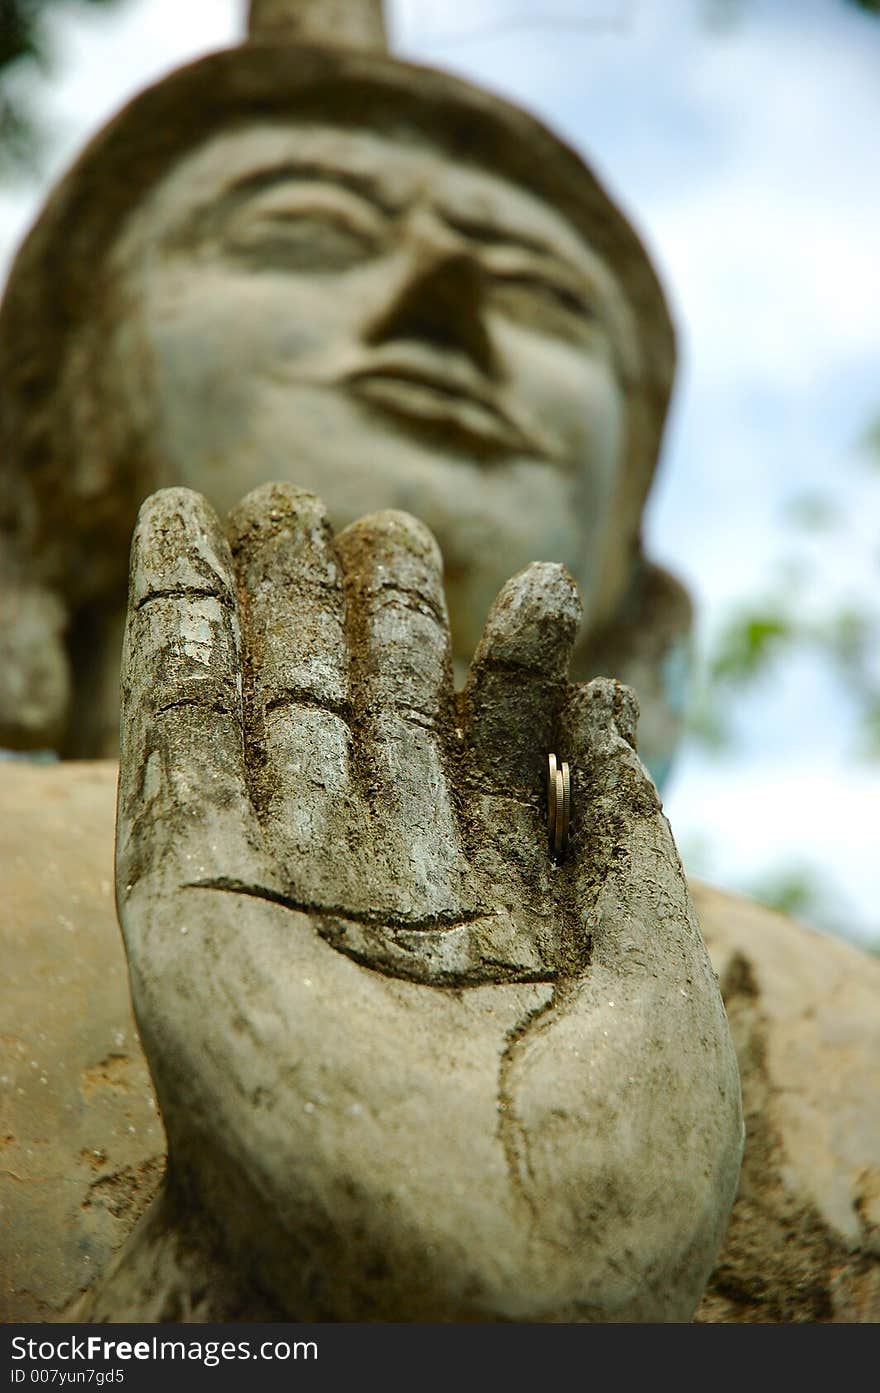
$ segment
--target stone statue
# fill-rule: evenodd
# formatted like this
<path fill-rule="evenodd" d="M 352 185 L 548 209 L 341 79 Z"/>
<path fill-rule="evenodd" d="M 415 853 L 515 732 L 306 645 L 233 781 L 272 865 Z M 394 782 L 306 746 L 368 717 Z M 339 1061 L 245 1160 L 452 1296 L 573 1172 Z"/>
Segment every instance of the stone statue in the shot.
<path fill-rule="evenodd" d="M 315 496 L 288 485 L 264 485 L 231 512 L 227 537 L 200 494 L 171 488 L 147 500 L 135 534 L 125 658 L 116 886 L 136 1013 L 168 1136 L 169 1162 L 164 1191 L 76 1316 L 92 1320 L 173 1319 L 195 1309 L 204 1319 L 411 1320 L 687 1320 L 697 1305 L 723 1235 L 738 1180 L 742 1141 L 739 1081 L 724 1010 L 658 797 L 634 750 L 635 707 L 629 688 L 608 679 L 570 688 L 564 674 L 580 611 L 574 584 L 561 566 L 536 562 L 507 583 L 492 609 L 460 702 L 454 698 L 439 552 L 431 535 L 407 514 L 384 510 L 332 536 Z M 542 766 L 555 739 L 571 763 L 576 819 L 556 863 L 549 854 Z"/>
<path fill-rule="evenodd" d="M 680 586 L 642 558 L 638 529 L 672 383 L 673 338 L 662 292 L 637 237 L 580 160 L 530 117 L 456 79 L 389 59 L 377 4 L 253 3 L 249 44 L 189 66 L 140 96 L 98 137 L 54 195 L 19 256 L 0 312 L 4 491 L 3 738 L 9 746 L 92 756 L 115 748 L 118 652 L 125 629 L 115 888 L 134 1009 L 152 1086 L 133 1030 L 110 898 L 111 761 L 5 765 L 0 830 L 17 882 L 4 927 L 17 947 L 9 995 L 9 1318 L 55 1319 L 66 1306 L 79 1319 L 690 1320 L 712 1275 L 707 1318 L 737 1318 L 769 1267 L 754 1238 L 772 1227 L 748 1184 L 796 1174 L 783 1142 L 745 1159 L 746 1206 L 722 1252 L 742 1149 L 740 1090 L 729 1025 L 656 787 L 636 753 L 636 686 L 645 716 L 637 740 L 659 780 L 674 747 L 690 610 Z M 703 896 L 746 1081 L 766 1084 L 760 1002 L 766 957 Z M 865 1241 L 827 1250 L 849 1318 L 878 1292 Z M 546 769 L 551 750 L 571 766 L 570 835 L 548 836 Z M 867 1233 L 875 1145 L 843 1128 Z M 791 1182 L 769 1208 L 795 1232 Z M 765 1086 L 762 1119 L 765 1144 L 779 1115 Z M 837 1182 L 835 1223 L 851 1200 Z"/>
<path fill-rule="evenodd" d="M 658 780 L 665 774 L 679 734 L 688 661 L 690 606 L 680 584 L 644 560 L 639 539 L 642 508 L 656 463 L 675 361 L 667 306 L 648 258 L 629 225 L 576 155 L 523 113 L 443 73 L 426 73 L 362 47 L 296 47 L 256 41 L 190 66 L 144 94 L 102 132 L 53 196 L 16 260 L 2 310 L 4 611 L 0 619 L 0 743 L 17 748 L 54 747 L 78 757 L 115 753 L 127 550 L 138 504 L 154 487 L 183 483 L 205 493 L 222 514 L 256 483 L 286 477 L 322 496 L 337 528 L 380 506 L 415 512 L 442 547 L 458 678 L 462 680 L 493 598 L 508 577 L 536 558 L 564 562 L 577 581 L 587 608 L 572 667 L 576 679 L 612 674 L 638 687 L 642 709 L 641 752 Z M 254 7 L 256 39 L 277 33 L 284 12 L 322 34 L 340 32 L 323 5 Z M 375 36 L 377 7 L 345 6 L 356 38 Z"/>

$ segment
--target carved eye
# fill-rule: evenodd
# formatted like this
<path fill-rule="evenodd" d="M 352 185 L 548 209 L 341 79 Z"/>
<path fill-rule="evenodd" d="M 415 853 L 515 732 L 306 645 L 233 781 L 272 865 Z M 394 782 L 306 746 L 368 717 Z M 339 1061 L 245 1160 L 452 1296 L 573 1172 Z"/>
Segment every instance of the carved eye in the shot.
<path fill-rule="evenodd" d="M 277 191 L 240 210 L 229 222 L 224 239 L 225 250 L 260 269 L 320 272 L 345 269 L 375 254 L 382 241 L 385 220 L 372 205 L 343 189 L 305 187 L 286 190 L 283 198 Z"/>
<path fill-rule="evenodd" d="M 549 331 L 559 331 L 570 337 L 594 327 L 597 317 L 595 308 L 586 295 L 582 294 L 566 283 L 541 273 L 504 271 L 493 275 L 493 300 L 502 308 L 513 314 Z"/>
<path fill-rule="evenodd" d="M 374 250 L 374 242 L 361 232 L 326 212 L 299 212 L 286 217 L 279 215 L 257 218 L 226 242 L 229 250 L 272 268 L 315 271 L 342 269 L 369 256 Z"/>

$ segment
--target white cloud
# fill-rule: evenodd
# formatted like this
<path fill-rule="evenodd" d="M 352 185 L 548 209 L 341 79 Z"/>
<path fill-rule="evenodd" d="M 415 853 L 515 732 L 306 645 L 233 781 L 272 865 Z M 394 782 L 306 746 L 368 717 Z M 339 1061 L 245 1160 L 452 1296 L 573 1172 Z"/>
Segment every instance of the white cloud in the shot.
<path fill-rule="evenodd" d="M 877 831 L 878 782 L 875 770 L 843 772 L 837 762 L 800 758 L 797 763 L 764 759 L 758 764 L 744 764 L 727 772 L 695 759 L 682 773 L 665 800 L 665 810 L 680 845 L 702 847 L 700 872 L 705 865 L 714 884 L 740 891 L 782 867 L 811 867 L 829 886 L 832 912 L 855 941 L 876 941 L 880 932 L 877 873 Z"/>

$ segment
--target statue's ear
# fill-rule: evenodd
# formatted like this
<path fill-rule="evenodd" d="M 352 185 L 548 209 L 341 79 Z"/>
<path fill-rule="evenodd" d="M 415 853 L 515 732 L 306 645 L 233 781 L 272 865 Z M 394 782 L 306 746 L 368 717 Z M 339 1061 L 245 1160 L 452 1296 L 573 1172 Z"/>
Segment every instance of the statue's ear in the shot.
<path fill-rule="evenodd" d="M 639 699 L 638 750 L 659 789 L 664 784 L 683 733 L 692 684 L 693 664 L 693 605 L 687 590 L 673 575 L 639 556 L 626 593 L 616 614 L 599 630 L 585 633 L 576 649 L 572 664 L 572 677 L 579 682 L 598 676 L 614 676 L 634 689 Z"/>
<path fill-rule="evenodd" d="M 64 638 L 68 617 L 66 608 L 56 593 L 42 587 L 6 578 L 0 585 L 0 749 L 25 751 L 58 750 L 67 723 L 71 694 L 71 673 Z"/>

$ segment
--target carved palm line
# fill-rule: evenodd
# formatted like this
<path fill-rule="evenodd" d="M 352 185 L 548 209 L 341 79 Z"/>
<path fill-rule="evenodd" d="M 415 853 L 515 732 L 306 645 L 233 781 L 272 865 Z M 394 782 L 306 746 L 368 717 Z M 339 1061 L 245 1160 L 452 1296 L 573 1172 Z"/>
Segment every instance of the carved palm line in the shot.
<path fill-rule="evenodd" d="M 366 720 L 368 735 L 375 719 L 387 718 L 402 724 L 420 774 L 434 775 L 434 800 L 447 804 L 453 833 L 453 871 L 463 866 L 470 907 L 455 891 L 455 875 L 441 879 L 439 895 L 426 895 L 426 908 L 419 912 L 418 878 L 414 906 L 393 905 L 382 891 L 336 901 L 325 893 L 328 888 L 288 881 L 289 873 L 238 877 L 220 873 L 186 881 L 186 887 L 248 895 L 309 916 L 324 939 L 339 951 L 383 973 L 457 987 L 494 981 L 553 982 L 557 975 L 557 954 L 517 940 L 530 938 L 528 918 L 519 925 L 520 914 L 561 917 L 556 888 L 546 878 L 554 870 L 546 853 L 538 884 L 524 885 L 521 910 L 496 908 L 492 888 L 498 862 L 489 867 L 489 902 L 480 907 L 473 904 L 473 890 L 480 880 L 468 849 L 467 817 L 456 816 L 456 805 L 468 805 L 483 795 L 482 815 L 506 824 L 510 816 L 497 813 L 497 800 L 521 809 L 527 840 L 537 843 L 540 837 L 539 794 L 518 776 L 511 785 L 496 777 L 488 794 L 481 786 L 479 713 L 454 712 L 448 660 L 448 630 L 441 588 L 438 599 L 425 589 L 440 582 L 436 563 L 409 519 L 381 523 L 378 530 L 354 537 L 354 566 L 345 561 L 345 602 L 338 569 L 332 584 L 321 552 L 330 530 L 309 527 L 308 509 L 317 501 L 298 495 L 294 500 L 276 495 L 260 499 L 258 509 L 239 522 L 237 566 L 231 572 L 224 538 L 217 552 L 216 519 L 194 546 L 189 533 L 184 573 L 173 563 L 170 574 L 155 543 L 144 549 L 148 572 L 132 604 L 133 615 L 154 601 L 217 603 L 226 641 L 209 643 L 208 669 L 179 660 L 187 650 L 184 617 L 171 651 L 171 701 L 150 703 L 156 716 L 186 704 L 232 716 L 244 742 L 244 772 L 251 811 L 269 842 L 282 837 L 282 854 L 269 857 L 275 869 L 283 868 L 285 832 L 283 794 L 277 795 L 277 784 L 289 783 L 288 749 L 275 747 L 263 759 L 266 718 L 277 712 L 317 710 L 344 725 L 355 773 L 361 762 L 362 746 L 353 731 Z M 516 604 L 536 599 L 522 583 L 500 628 L 507 638 L 484 656 L 491 705 L 493 680 L 500 681 L 505 699 L 536 678 L 510 640 L 510 623 L 516 624 Z M 346 667 L 351 663 L 355 697 L 349 692 L 347 678 L 334 678 L 333 664 L 340 654 L 317 655 L 318 664 L 296 628 L 316 618 L 333 645 L 338 620 Z M 564 676 L 541 695 L 541 717 L 558 708 L 568 689 Z M 376 563 L 372 548 L 406 546 L 397 576 L 394 555 L 381 554 Z M 407 850 L 408 827 L 403 842 L 392 819 L 392 853 Z M 563 818 L 551 827 L 549 851 L 558 853 Z M 406 654 L 417 655 L 419 642 L 429 645 L 410 673 L 406 672 Z M 503 873 L 520 877 L 522 868 L 507 864 L 508 849 L 501 848 Z M 234 670 L 238 667 L 246 675 L 245 692 L 235 696 Z M 373 808 L 364 800 L 365 812 L 380 815 L 379 834 L 384 833 L 381 796 Z M 185 502 L 177 519 L 191 526 L 192 502 Z M 388 669 L 389 654 L 403 658 L 402 671 Z M 372 767 L 367 758 L 365 789 L 376 772 L 375 748 Z M 422 840 L 433 833 L 430 816 L 421 830 Z M 346 805 L 361 794 L 346 787 Z M 268 785 L 261 776 L 263 762 L 272 776 Z M 355 856 L 361 847 L 348 836 L 349 845 Z M 389 738 L 387 724 L 377 750 Z M 470 727 L 467 743 L 459 722 Z M 339 847 L 331 839 L 334 857 L 339 861 Z M 237 657 L 241 634 L 246 652 Z M 552 568 L 558 591 L 560 568 Z M 409 586 L 406 566 L 417 579 Z M 306 860 L 317 848 L 306 845 Z M 560 786 L 560 813 L 566 801 Z M 513 915 L 506 932 L 501 921 Z M 381 773 L 375 789 L 382 793 Z M 392 649 L 384 651 L 390 633 Z M 416 798 L 426 798 L 423 786 Z"/>
<path fill-rule="evenodd" d="M 430 981 L 433 986 L 459 987 L 484 985 L 487 980 L 538 984 L 555 982 L 559 973 L 553 967 L 540 972 L 480 953 L 479 970 L 473 966 L 470 927 L 478 931 L 493 918 L 483 910 L 462 908 L 425 915 L 406 915 L 387 909 L 354 909 L 346 905 L 315 902 L 268 886 L 225 877 L 215 877 L 183 883 L 183 889 L 207 889 L 257 898 L 309 916 L 323 939 L 331 946 L 365 966 L 389 975 Z M 561 762 L 557 770 L 555 755 L 550 754 L 550 776 L 548 780 L 549 850 L 559 864 L 568 830 L 571 783 L 568 762 Z M 353 714 L 350 703 L 329 705 L 310 692 L 288 691 L 275 697 L 266 707 L 266 712 L 294 705 L 329 710 L 349 724 Z M 449 948 L 449 937 L 457 933 L 462 941 L 460 955 L 453 952 L 445 968 L 425 961 L 425 950 L 433 943 Z M 534 809 L 536 802 L 510 796 L 510 800 Z"/>

